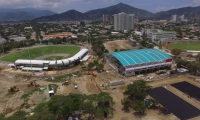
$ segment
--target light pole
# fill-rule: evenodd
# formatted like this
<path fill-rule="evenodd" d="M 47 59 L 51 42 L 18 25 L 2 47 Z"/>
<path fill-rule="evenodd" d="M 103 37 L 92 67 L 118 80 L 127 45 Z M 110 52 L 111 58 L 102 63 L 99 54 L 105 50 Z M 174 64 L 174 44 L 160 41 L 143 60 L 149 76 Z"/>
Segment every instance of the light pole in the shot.
<path fill-rule="evenodd" d="M 4 55 L 4 51 L 3 42 L 1 42 L 2 47 L 2 51 Z"/>
<path fill-rule="evenodd" d="M 28 49 L 29 56 L 31 67 L 31 72 L 32 70 L 32 65 L 31 61 L 29 48 Z"/>
<path fill-rule="evenodd" d="M 189 45 L 189 41 L 188 40 L 187 49 L 188 51 L 188 46 L 189 46 L 188 43 Z"/>

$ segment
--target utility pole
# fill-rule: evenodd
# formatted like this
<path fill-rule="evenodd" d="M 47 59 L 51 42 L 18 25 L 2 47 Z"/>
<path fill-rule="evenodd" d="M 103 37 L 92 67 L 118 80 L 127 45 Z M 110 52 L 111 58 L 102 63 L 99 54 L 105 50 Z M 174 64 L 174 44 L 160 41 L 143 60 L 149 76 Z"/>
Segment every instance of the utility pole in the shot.
<path fill-rule="evenodd" d="M 3 42 L 2 44 L 2 47 L 3 55 L 4 53 Z"/>

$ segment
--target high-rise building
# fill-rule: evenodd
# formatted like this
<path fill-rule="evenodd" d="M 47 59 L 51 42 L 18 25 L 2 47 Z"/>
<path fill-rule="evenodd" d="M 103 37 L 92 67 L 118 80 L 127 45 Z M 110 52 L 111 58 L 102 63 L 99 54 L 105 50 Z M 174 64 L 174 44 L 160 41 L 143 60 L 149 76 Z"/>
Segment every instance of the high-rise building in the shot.
<path fill-rule="evenodd" d="M 171 20 L 171 22 L 176 23 L 177 21 L 177 15 L 172 15 Z"/>
<path fill-rule="evenodd" d="M 118 14 L 114 14 L 114 27 L 115 31 L 120 31 L 129 30 L 133 30 L 134 28 L 134 14 L 127 14 L 123 12 L 122 12 Z"/>
<path fill-rule="evenodd" d="M 180 21 L 184 21 L 185 19 L 184 15 L 181 15 L 180 17 Z"/>
<path fill-rule="evenodd" d="M 107 22 L 111 24 L 113 24 L 113 20 L 114 22 L 113 17 L 113 16 L 109 14 L 103 14 L 103 22 Z"/>

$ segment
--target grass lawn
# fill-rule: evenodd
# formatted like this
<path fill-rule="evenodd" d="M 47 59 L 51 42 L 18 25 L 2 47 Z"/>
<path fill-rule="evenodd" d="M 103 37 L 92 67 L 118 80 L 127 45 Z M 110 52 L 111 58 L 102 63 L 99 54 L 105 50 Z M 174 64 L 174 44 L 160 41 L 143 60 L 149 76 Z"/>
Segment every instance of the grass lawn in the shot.
<path fill-rule="evenodd" d="M 44 59 L 45 60 L 60 60 L 66 57 L 60 56 L 50 56 Z"/>
<path fill-rule="evenodd" d="M 33 59 L 37 57 L 42 56 L 47 54 L 51 54 L 60 53 L 71 54 L 67 57 L 70 57 L 74 55 L 78 52 L 80 51 L 80 47 L 76 46 L 47 46 L 43 47 L 32 48 L 29 50 L 30 52 L 30 58 Z M 7 55 L 1 58 L 0 57 L 0 61 L 14 62 L 15 60 L 20 59 L 29 59 L 28 49 L 27 50 L 23 50 L 13 53 Z"/>
<path fill-rule="evenodd" d="M 173 50 L 171 49 L 177 48 L 183 50 L 198 50 L 196 51 L 200 50 L 200 43 L 198 42 L 191 42 L 187 43 L 189 42 L 185 42 L 183 43 L 178 43 L 172 44 L 168 46 L 168 49 Z"/>

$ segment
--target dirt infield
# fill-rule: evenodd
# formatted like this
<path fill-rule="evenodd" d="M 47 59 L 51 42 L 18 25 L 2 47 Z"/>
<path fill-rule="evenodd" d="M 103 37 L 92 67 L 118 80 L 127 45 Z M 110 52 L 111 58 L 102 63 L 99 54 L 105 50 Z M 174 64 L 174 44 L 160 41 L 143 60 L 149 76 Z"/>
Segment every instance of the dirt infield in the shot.
<path fill-rule="evenodd" d="M 109 52 L 112 52 L 116 50 L 117 48 L 117 50 L 124 49 L 138 49 L 138 47 L 134 47 L 130 44 L 128 40 L 117 40 L 113 41 L 109 41 L 104 44 L 106 48 L 107 48 Z"/>
<path fill-rule="evenodd" d="M 68 55 L 69 57 L 69 54 L 57 53 L 55 54 L 47 54 L 43 56 L 40 56 L 33 59 L 36 60 L 42 60 L 48 57 L 53 56 L 62 56 L 66 58 Z"/>

